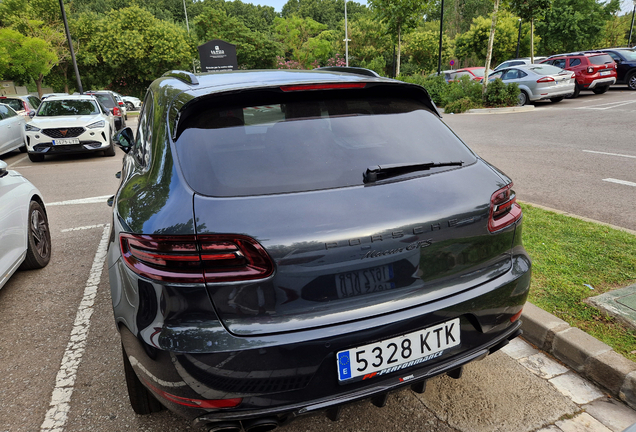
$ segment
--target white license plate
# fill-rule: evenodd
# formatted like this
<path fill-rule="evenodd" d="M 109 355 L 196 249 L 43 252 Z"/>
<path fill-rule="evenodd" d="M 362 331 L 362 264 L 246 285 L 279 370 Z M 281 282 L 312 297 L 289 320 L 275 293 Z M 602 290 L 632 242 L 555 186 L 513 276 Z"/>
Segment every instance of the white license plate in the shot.
<path fill-rule="evenodd" d="M 602 72 L 601 70 L 600 75 L 602 75 L 602 76 L 611 74 L 611 71 L 607 70 L 603 71 Z"/>
<path fill-rule="evenodd" d="M 56 139 L 52 140 L 52 144 L 55 145 L 65 145 L 80 144 L 80 140 L 76 138 L 68 138 L 66 139 Z"/>
<path fill-rule="evenodd" d="M 351 382 L 383 375 L 397 371 L 429 361 L 442 355 L 444 351 L 460 344 L 460 318 L 455 319 L 421 330 L 404 335 L 338 352 L 337 356 L 338 378 L 340 382 Z"/>
<path fill-rule="evenodd" d="M 387 265 L 356 271 L 343 273 L 335 275 L 335 281 L 337 292 L 339 298 L 347 298 L 367 294 L 389 290 L 395 288 L 395 283 L 390 281 L 394 278 L 393 266 Z"/>

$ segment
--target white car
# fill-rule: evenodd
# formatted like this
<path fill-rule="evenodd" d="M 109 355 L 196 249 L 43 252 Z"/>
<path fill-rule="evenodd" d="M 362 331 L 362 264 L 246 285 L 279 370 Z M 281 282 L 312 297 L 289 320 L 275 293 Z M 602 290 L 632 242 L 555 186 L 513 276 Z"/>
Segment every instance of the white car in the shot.
<path fill-rule="evenodd" d="M 25 147 L 24 130 L 26 122 L 24 117 L 17 114 L 10 106 L 0 103 L 0 155 L 18 149 L 25 151 Z"/>
<path fill-rule="evenodd" d="M 8 170 L 6 162 L 0 160 L 0 289 L 4 286 L 13 273 L 17 270 L 43 268 L 49 263 L 51 255 L 51 240 L 47 217 L 42 196 L 38 189 L 26 179 L 15 171 Z"/>
<path fill-rule="evenodd" d="M 27 150 L 30 161 L 37 162 L 43 161 L 46 155 L 80 153 L 103 151 L 104 156 L 115 156 L 115 149 L 112 138 L 115 131 L 114 117 L 95 97 L 88 95 L 71 95 L 69 96 L 52 96 L 44 100 L 30 123 L 25 125 Z"/>
<path fill-rule="evenodd" d="M 133 111 L 140 110 L 141 108 L 142 103 L 140 99 L 135 97 L 129 96 L 122 96 L 122 98 L 126 106 L 126 107 L 129 111 Z"/>

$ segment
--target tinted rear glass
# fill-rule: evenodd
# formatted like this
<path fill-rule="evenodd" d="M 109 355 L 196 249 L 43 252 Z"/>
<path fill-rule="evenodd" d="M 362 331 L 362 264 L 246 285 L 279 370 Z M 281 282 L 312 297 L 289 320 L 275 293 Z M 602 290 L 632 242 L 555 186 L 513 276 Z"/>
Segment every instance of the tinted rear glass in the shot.
<path fill-rule="evenodd" d="M 589 59 L 590 62 L 595 65 L 600 65 L 612 63 L 614 62 L 610 55 L 606 55 L 608 54 L 604 54 L 602 55 L 594 56 L 590 56 Z"/>
<path fill-rule="evenodd" d="M 101 112 L 96 103 L 92 101 L 88 100 L 45 100 L 42 104 L 38 112 L 37 116 L 54 116 L 77 115 L 91 115 L 98 114 Z"/>
<path fill-rule="evenodd" d="M 563 73 L 567 72 L 566 71 L 558 67 L 546 64 L 539 66 L 534 66 L 530 68 L 529 69 L 540 75 L 553 75 Z"/>
<path fill-rule="evenodd" d="M 112 108 L 116 106 L 113 96 L 112 96 L 108 94 L 93 94 L 94 97 L 107 108 Z"/>
<path fill-rule="evenodd" d="M 333 97 L 335 92 L 314 92 L 297 93 L 291 100 L 269 100 L 261 98 L 257 104 L 251 103 L 229 106 L 211 101 L 190 107 L 179 125 L 176 146 L 182 170 L 190 186 L 199 193 L 211 196 L 240 196 L 307 191 L 359 185 L 363 184 L 363 174 L 367 168 L 385 164 L 410 164 L 432 162 L 463 161 L 468 164 L 475 162 L 475 156 L 443 123 L 420 102 L 404 98 L 380 96 L 368 97 Z M 406 177 L 429 174 L 436 171 L 416 173 Z"/>
<path fill-rule="evenodd" d="M 24 108 L 23 101 L 19 99 L 10 99 L 6 98 L 8 99 L 0 99 L 0 103 L 6 104 L 7 105 L 14 109 L 15 111 L 19 111 L 24 110 Z"/>

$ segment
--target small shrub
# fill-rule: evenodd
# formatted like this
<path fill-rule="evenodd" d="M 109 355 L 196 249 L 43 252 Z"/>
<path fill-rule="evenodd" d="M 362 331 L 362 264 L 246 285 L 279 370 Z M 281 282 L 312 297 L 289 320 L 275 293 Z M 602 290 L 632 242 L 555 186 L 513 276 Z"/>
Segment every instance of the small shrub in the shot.
<path fill-rule="evenodd" d="M 519 95 L 520 91 L 518 86 L 515 82 L 507 85 L 500 79 L 496 79 L 489 83 L 485 94 L 484 101 L 487 106 L 493 107 L 516 106 L 519 102 Z"/>
<path fill-rule="evenodd" d="M 452 102 L 448 103 L 444 109 L 446 113 L 462 113 L 467 111 L 475 107 L 473 100 L 468 97 L 463 97 L 465 98 L 458 99 Z"/>

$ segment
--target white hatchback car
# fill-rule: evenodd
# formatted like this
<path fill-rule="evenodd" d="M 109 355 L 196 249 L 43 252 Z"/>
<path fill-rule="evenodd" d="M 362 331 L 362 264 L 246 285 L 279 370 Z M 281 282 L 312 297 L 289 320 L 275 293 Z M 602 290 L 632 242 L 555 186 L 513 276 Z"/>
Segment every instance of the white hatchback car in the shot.
<path fill-rule="evenodd" d="M 114 117 L 109 110 L 99 103 L 95 97 L 88 95 L 71 95 L 67 96 L 53 96 L 44 100 L 30 123 L 25 125 L 27 150 L 30 161 L 39 162 L 44 160 L 45 155 L 81 153 L 101 151 L 107 156 L 114 156 L 115 152 L 112 137 L 115 132 Z"/>
<path fill-rule="evenodd" d="M 0 155 L 18 149 L 25 151 L 24 145 L 25 141 L 24 135 L 25 121 L 24 117 L 17 114 L 10 106 L 0 103 Z"/>
<path fill-rule="evenodd" d="M 49 263 L 51 255 L 51 241 L 48 221 L 41 193 L 36 187 L 18 173 L 7 169 L 7 164 L 0 159 L 0 287 L 1 289 L 16 270 L 43 268 Z"/>

